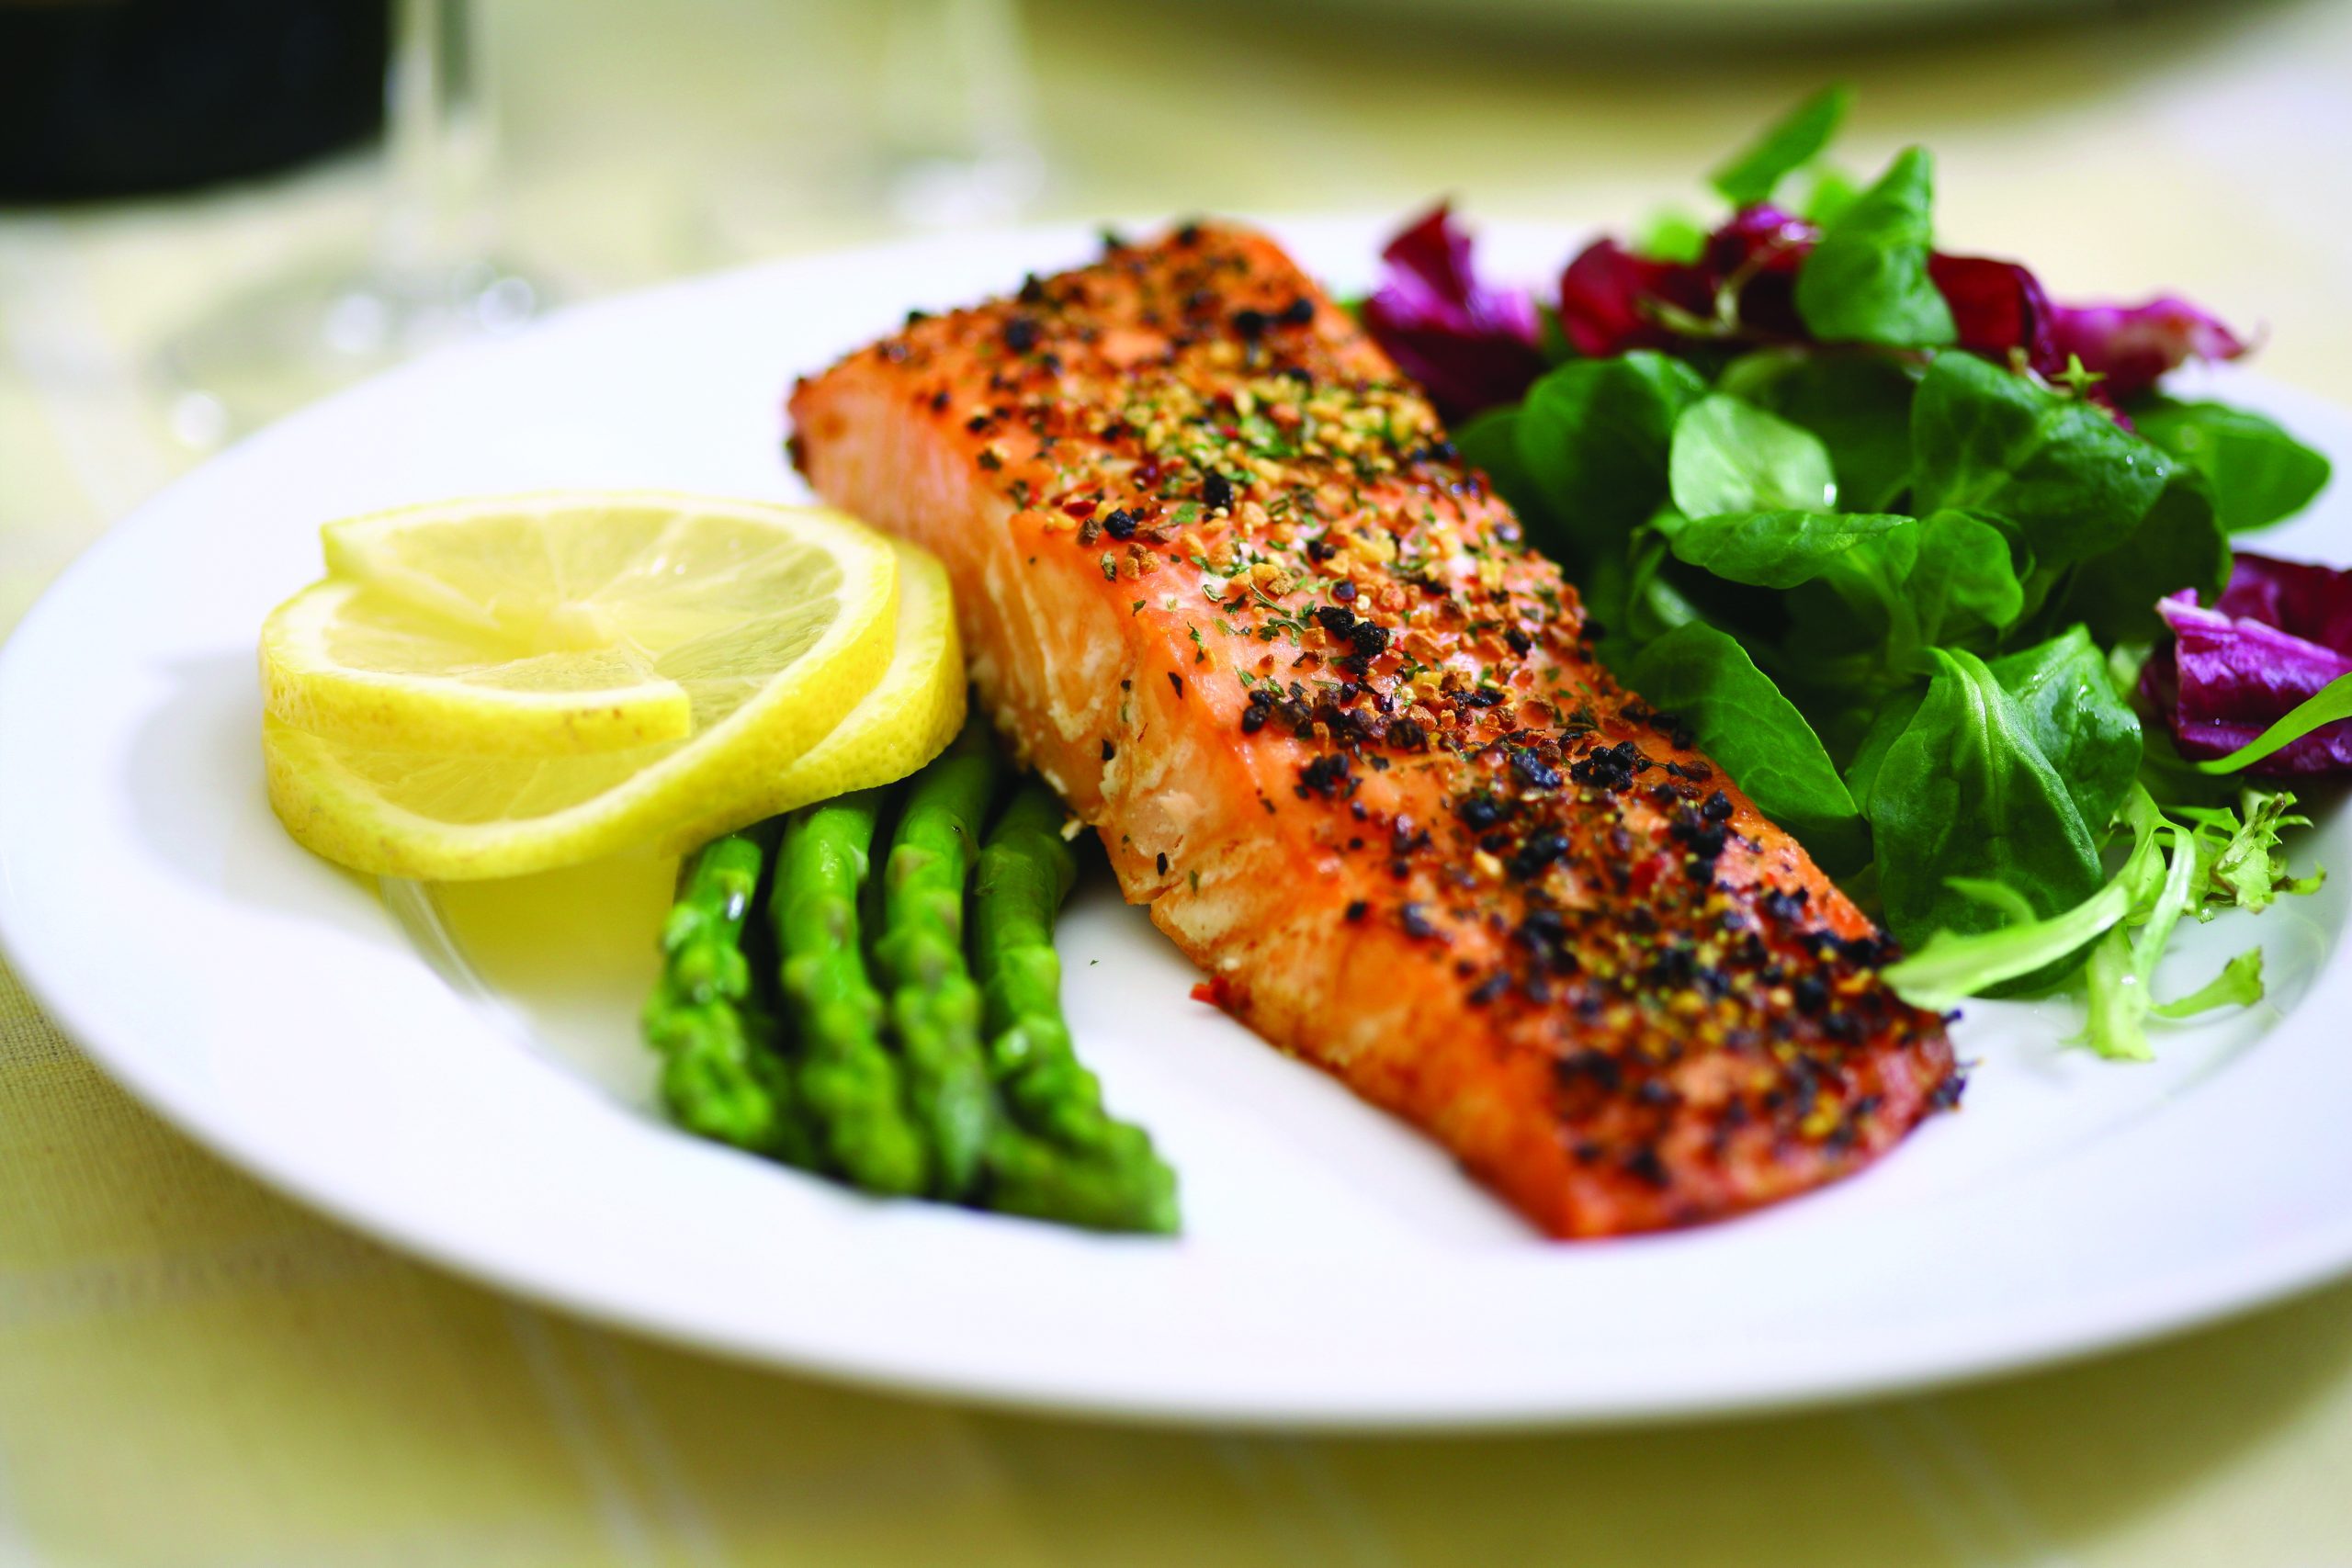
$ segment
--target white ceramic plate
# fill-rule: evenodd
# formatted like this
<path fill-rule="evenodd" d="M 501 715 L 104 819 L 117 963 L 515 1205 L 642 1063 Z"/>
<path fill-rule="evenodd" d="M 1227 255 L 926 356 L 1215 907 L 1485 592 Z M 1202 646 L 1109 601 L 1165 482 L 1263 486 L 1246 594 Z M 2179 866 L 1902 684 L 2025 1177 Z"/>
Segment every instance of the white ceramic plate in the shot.
<path fill-rule="evenodd" d="M 139 1095 L 218 1152 L 306 1201 L 448 1266 L 594 1316 L 740 1356 L 910 1390 L 1155 1418 L 1394 1427 L 1587 1421 L 1814 1401 L 1971 1375 L 2109 1347 L 2242 1308 L 2352 1268 L 2352 967 L 2333 959 L 2352 886 L 2352 821 L 2336 812 L 2301 849 L 2339 871 L 2321 895 L 2189 932 L 2168 983 L 2178 987 L 2257 939 L 2268 953 L 2271 1001 L 2212 1025 L 2165 1031 L 2155 1066 L 2111 1066 L 2061 1044 L 2076 1021 L 2064 1004 L 1973 1008 L 1958 1038 L 1976 1069 L 1968 1100 L 1859 1179 L 1753 1218 L 1685 1235 L 1571 1247 L 1538 1242 L 1426 1144 L 1190 998 L 1188 967 L 1104 885 L 1083 889 L 1065 929 L 1072 1019 L 1116 1106 L 1148 1122 L 1182 1173 L 1189 1232 L 1180 1243 L 1107 1239 L 916 1204 L 880 1205 L 668 1130 L 649 1108 L 650 1066 L 631 1039 L 668 871 L 651 861 L 394 904 L 294 847 L 263 800 L 253 645 L 265 611 L 319 570 L 318 522 L 409 500 L 557 485 L 652 485 L 790 498 L 778 409 L 786 384 L 922 307 L 956 304 L 1090 254 L 1076 230 L 953 240 L 786 263 L 596 305 L 509 344 L 425 361 L 290 420 L 196 472 L 109 534 L 35 608 L 0 663 L 0 932 L 23 976 L 62 1025 Z M 1376 242 L 1373 224 L 1283 225 L 1302 259 L 1344 288 L 1363 282 Z M 2350 459 L 2352 420 L 2312 400 L 2241 378 L 2230 389 Z M 2352 489 L 2264 544 L 2290 554 L 2352 558 Z M 1502 268 L 1540 277 L 1570 248 L 1567 234 L 1525 228 L 1486 237 Z"/>

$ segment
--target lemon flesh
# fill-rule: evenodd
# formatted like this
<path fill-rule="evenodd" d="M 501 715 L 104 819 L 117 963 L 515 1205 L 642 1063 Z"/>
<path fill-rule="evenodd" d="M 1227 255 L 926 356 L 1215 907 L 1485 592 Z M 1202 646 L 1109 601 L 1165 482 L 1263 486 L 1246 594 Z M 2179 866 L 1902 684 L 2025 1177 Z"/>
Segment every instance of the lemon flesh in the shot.
<path fill-rule="evenodd" d="M 353 703 L 306 727 L 322 708 L 274 696 L 264 724 L 265 761 L 272 806 L 298 841 L 341 864 L 380 874 L 453 880 L 519 874 L 594 859 L 707 823 L 715 833 L 768 815 L 777 779 L 835 729 L 891 670 L 899 638 L 901 548 L 840 513 L 627 491 L 535 496 L 414 508 L 332 525 L 324 532 L 330 568 L 349 593 L 280 611 L 289 637 L 306 616 L 366 627 L 380 660 L 393 643 L 413 651 L 429 632 L 438 647 L 571 656 L 566 674 L 609 710 L 605 718 L 530 728 L 498 688 L 444 661 L 369 716 Z M 664 683 L 684 696 L 685 733 L 641 741 L 629 727 L 664 724 Z M 595 675 L 641 670 L 647 678 L 593 684 Z"/>
<path fill-rule="evenodd" d="M 264 626 L 262 658 L 266 711 L 295 728 L 364 745 L 435 751 L 469 750 L 487 754 L 560 755 L 625 749 L 684 738 L 694 730 L 692 699 L 684 686 L 659 672 L 648 652 L 616 637 L 588 647 L 551 649 L 444 618 L 371 584 L 333 579 L 313 585 L 276 610 Z"/>
<path fill-rule="evenodd" d="M 684 853 L 723 832 L 799 807 L 908 777 L 943 751 L 965 723 L 967 697 L 964 661 L 947 573 L 937 558 L 917 547 L 892 540 L 899 558 L 900 591 L 895 653 L 880 681 L 824 738 L 772 778 L 757 796 L 729 804 L 726 812 L 688 819 L 664 834 L 659 844 L 665 852 Z"/>
<path fill-rule="evenodd" d="M 843 556 L 876 559 L 886 548 L 877 536 L 837 513 L 645 492 L 557 492 L 416 506 L 329 525 L 322 533 L 331 577 L 281 606 L 264 628 L 263 659 L 267 711 L 283 722 L 334 739 L 385 748 L 555 756 L 638 747 L 705 731 L 777 671 L 806 656 L 832 615 L 877 612 L 844 579 Z"/>

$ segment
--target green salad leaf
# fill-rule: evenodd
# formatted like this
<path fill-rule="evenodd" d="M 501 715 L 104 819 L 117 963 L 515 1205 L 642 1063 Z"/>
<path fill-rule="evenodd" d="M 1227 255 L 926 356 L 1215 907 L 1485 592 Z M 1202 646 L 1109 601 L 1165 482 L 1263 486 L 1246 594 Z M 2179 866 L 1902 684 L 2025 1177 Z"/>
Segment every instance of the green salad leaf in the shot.
<path fill-rule="evenodd" d="M 1523 405 L 1504 405 L 1481 412 L 1453 427 L 1451 435 L 1464 465 L 1486 473 L 1497 491 L 1510 502 L 1523 523 L 1544 533 L 1553 528 L 1545 504 L 1520 455 L 1519 427 L 1523 416 Z"/>
<path fill-rule="evenodd" d="M 1532 385 L 1515 425 L 1521 470 L 1574 556 L 1585 557 L 1623 545 L 1628 535 L 1668 498 L 1667 461 L 1672 432 L 1682 411 L 1705 394 L 1707 386 L 1696 370 L 1681 360 L 1645 349 L 1610 359 L 1572 361 L 1552 370 Z"/>
<path fill-rule="evenodd" d="M 1788 589 L 1814 580 L 1857 544 L 1874 536 L 1912 527 L 1912 520 L 1891 514 L 1856 515 L 1817 511 L 1729 512 L 1672 522 L 1668 536 L 1675 558 L 1734 582 L 1771 589 Z"/>
<path fill-rule="evenodd" d="M 1673 426 L 1668 460 L 1669 493 L 1675 509 L 1694 520 L 1722 513 L 1825 509 L 1837 504 L 1837 486 L 1827 450 L 1820 439 L 1806 430 L 1734 397 L 1719 393 L 1703 397 L 1682 411 Z"/>
<path fill-rule="evenodd" d="M 1634 649 L 1679 626 L 1707 620 L 1706 613 L 1664 576 L 1662 569 L 1668 558 L 1668 539 L 1661 526 L 1674 520 L 1672 513 L 1661 513 L 1652 523 L 1636 531 L 1626 557 L 1623 602 L 1615 608 Z"/>
<path fill-rule="evenodd" d="M 1954 508 L 2001 518 L 2045 567 L 2073 563 L 2124 543 L 2154 506 L 2169 476 L 2169 463 L 2158 450 L 2122 429 L 2097 407 L 2060 396 L 1971 354 L 1939 353 L 1924 376 L 1912 408 L 1914 504 L 1926 512 Z"/>
<path fill-rule="evenodd" d="M 2007 924 L 1972 934 L 1941 929 L 1913 955 L 1885 971 L 1887 982 L 1914 1005 L 1940 1010 L 2019 979 L 2047 973 L 2092 942 L 2083 974 L 2089 1005 L 2085 1041 L 2105 1056 L 2143 1060 L 2153 1054 L 2145 1032 L 2148 1019 L 2182 1020 L 2224 1006 L 2251 1004 L 2263 995 L 2261 950 L 2252 948 L 2229 960 L 2216 979 L 2168 1003 L 2156 1002 L 2154 981 L 2163 952 L 2183 915 L 2207 919 L 2222 908 L 2263 908 L 2279 894 L 2312 892 L 2320 879 L 2291 876 L 2278 841 L 2282 829 L 2308 822 L 2293 815 L 2291 794 L 2247 792 L 2241 813 L 2228 808 L 2161 808 L 2143 786 L 2133 784 L 2119 809 L 2119 822 L 2131 836 L 2131 848 L 2115 874 L 2086 900 L 2046 919 L 2023 919 L 2023 910 L 2003 905 L 2006 887 L 1965 889 L 2013 917 Z"/>
<path fill-rule="evenodd" d="M 1806 327 L 1824 342 L 1872 344 L 1894 346 L 1935 346 L 1954 342 L 1956 330 L 1951 309 L 1928 276 L 1931 243 L 1932 159 L 1925 149 L 1915 147 L 1903 152 L 1880 179 L 1851 200 L 1826 226 L 1799 270 L 1795 288 L 1795 306 Z"/>
<path fill-rule="evenodd" d="M 2014 625 L 2023 611 L 2023 593 L 2007 538 L 1998 528 L 1962 511 L 1941 511 L 1917 521 L 1916 554 L 1900 579 L 1915 649 L 1983 641 Z"/>
<path fill-rule="evenodd" d="M 1885 674 L 1907 677 L 1928 672 L 1923 654 L 1935 646 L 1986 647 L 2021 615 L 2024 596 L 2002 531 L 1965 513 L 1945 512 L 1922 519 L 1881 516 L 1859 521 L 1896 525 L 1872 528 L 1846 550 L 1824 561 L 1819 581 L 1835 599 L 1834 607 L 1815 598 L 1799 600 L 1801 617 L 1809 628 L 1833 627 L 1826 635 L 1812 629 L 1804 641 L 1869 649 Z"/>
<path fill-rule="evenodd" d="M 1833 221 L 1848 209 L 1860 193 L 1860 187 L 1844 171 L 1823 163 L 1812 171 L 1810 185 L 1799 205 L 1800 215 L 1817 225 L 1826 225 Z"/>
<path fill-rule="evenodd" d="M 1709 177 L 1713 188 L 1736 208 L 1769 202 L 1784 177 L 1812 162 L 1825 150 L 1850 108 L 1853 90 L 1840 83 L 1825 88 L 1804 100 L 1744 150 L 1719 166 Z"/>
<path fill-rule="evenodd" d="M 1860 512 L 1893 511 L 1909 484 L 1911 462 L 1911 408 L 1917 383 L 1914 375 L 1893 360 L 1870 355 L 1826 355 L 1775 349 L 1745 355 L 1724 369 L 1718 387 L 1816 435 L 1829 452 L 1842 507 Z"/>
<path fill-rule="evenodd" d="M 1628 674 L 1648 701 L 1676 714 L 1712 757 L 1728 771 L 1765 814 L 1794 832 L 1815 856 L 1832 871 L 1858 869 L 1869 856 L 1860 816 L 1820 740 L 1802 714 L 1758 669 L 1736 639 L 1712 626 L 1693 621 L 1657 637 L 1636 657 Z"/>
<path fill-rule="evenodd" d="M 1981 660 L 1963 650 L 1935 649 L 1938 670 L 1916 712 L 1878 759 L 1860 805 L 1877 851 L 1880 887 L 1890 928 L 1907 944 L 1923 941 L 1939 929 L 1966 932 L 1986 930 L 1997 922 L 1997 912 L 1948 886 L 1951 877 L 2001 882 L 2044 919 L 2086 898 L 2101 881 L 2098 845 L 2107 823 L 2086 824 L 2064 778 L 2036 739 L 2034 721 Z"/>
<path fill-rule="evenodd" d="M 2104 641 L 2149 641 L 2165 631 L 2154 606 L 2161 598 L 2186 588 L 2211 601 L 2227 582 L 2232 567 L 2231 548 L 2204 486 L 2187 471 L 2177 469 L 2140 524 L 2121 543 L 2079 564 L 2055 602 L 2058 618 L 2084 621 Z"/>
<path fill-rule="evenodd" d="M 2192 835 L 2177 824 L 2160 820 L 2153 837 L 2165 845 L 2164 874 L 2150 891 L 2141 890 L 2130 916 L 2107 929 L 2093 947 L 2087 960 L 2088 1004 L 2084 1041 L 2101 1055 L 2120 1060 L 2150 1060 L 2154 1054 L 2145 1035 L 2145 1023 L 2154 1005 L 2154 966 L 2180 918 L 2189 910 L 2196 896 L 2197 857 Z"/>
<path fill-rule="evenodd" d="M 2171 1003 L 2153 1005 L 2149 1010 L 2152 1016 L 2169 1021 L 2186 1020 L 2221 1008 L 2251 1006 L 2265 995 L 2262 949 L 2251 948 L 2228 961 L 2214 980 Z"/>
<path fill-rule="evenodd" d="M 1636 254 L 1654 260 L 1684 263 L 1696 262 L 1703 254 L 1708 238 L 1706 227 L 1686 213 L 1670 210 L 1655 213 L 1635 234 L 1633 247 Z"/>
<path fill-rule="evenodd" d="M 2327 483 L 2332 470 L 2327 457 L 2297 441 L 2272 421 L 2251 411 L 2213 402 L 2184 402 L 2160 398 L 2134 410 L 2133 419 L 2142 435 L 2202 478 L 2210 492 L 2222 530 L 2233 534 L 2267 526 L 2303 510 Z"/>
<path fill-rule="evenodd" d="M 2257 912 L 2268 907 L 2280 893 L 2301 895 L 2316 892 L 2324 879 L 2321 874 L 2298 878 L 2289 871 L 2280 835 L 2289 828 L 2312 826 L 2310 818 L 2292 813 L 2297 798 L 2290 792 L 2249 789 L 2243 794 L 2239 811 L 2207 814 L 2219 819 L 2199 827 L 2213 835 L 2217 845 L 2210 863 L 2209 906 L 2227 905 Z"/>
<path fill-rule="evenodd" d="M 2078 626 L 2041 644 L 1990 660 L 1986 668 L 2023 717 L 2025 729 L 2064 784 L 2077 817 L 2094 835 L 2103 834 L 2132 785 L 2143 752 L 2140 718 L 2111 683 L 2104 656 L 2086 627 Z"/>

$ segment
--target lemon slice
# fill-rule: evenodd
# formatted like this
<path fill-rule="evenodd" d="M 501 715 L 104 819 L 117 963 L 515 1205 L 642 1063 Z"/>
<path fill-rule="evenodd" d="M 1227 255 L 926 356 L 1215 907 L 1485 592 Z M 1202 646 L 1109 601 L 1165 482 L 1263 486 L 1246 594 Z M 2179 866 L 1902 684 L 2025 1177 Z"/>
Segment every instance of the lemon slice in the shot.
<path fill-rule="evenodd" d="M 530 649 L 633 660 L 687 696 L 689 732 L 677 738 L 628 745 L 622 719 L 595 737 L 598 746 L 536 755 L 510 736 L 456 745 L 469 715 L 503 700 L 471 691 L 451 701 L 447 669 L 391 704 L 390 714 L 341 734 L 302 728 L 278 711 L 265 716 L 265 758 L 271 804 L 298 841 L 358 871 L 445 881 L 509 875 L 579 863 L 658 839 L 693 821 L 736 826 L 765 815 L 776 778 L 837 727 L 891 668 L 898 636 L 900 552 L 886 538 L 837 512 L 639 492 L 527 496 L 416 508 L 333 525 L 325 533 L 331 567 L 358 589 L 343 604 L 403 605 L 442 638 L 493 649 Z M 426 744 L 405 744 L 404 712 Z M 650 696 L 637 716 L 659 714 Z"/>
<path fill-rule="evenodd" d="M 875 604 L 830 606 L 831 556 L 848 546 L 805 537 L 777 519 L 816 514 L 767 506 L 647 492 L 554 492 L 422 505 L 332 524 L 322 531 L 331 578 L 280 607 L 265 628 L 262 652 L 268 712 L 294 727 L 367 746 L 548 756 L 635 747 L 687 737 L 709 725 L 714 701 L 723 705 L 807 650 L 773 645 L 773 635 L 806 642 L 833 608 L 880 614 Z M 877 537 L 831 513 L 873 556 L 884 548 Z"/>
<path fill-rule="evenodd" d="M 553 755 L 623 749 L 684 738 L 693 731 L 692 699 L 684 685 L 659 673 L 649 652 L 615 636 L 599 646 L 556 648 L 433 614 L 377 585 L 331 579 L 304 591 L 276 610 L 263 627 L 262 661 L 266 712 L 297 728 L 362 744 L 424 750 L 471 750 L 486 754 Z"/>
<path fill-rule="evenodd" d="M 909 776 L 940 753 L 962 728 L 967 707 L 965 666 L 947 573 L 936 558 L 914 546 L 892 540 L 899 558 L 900 590 L 896 648 L 889 668 L 865 697 L 826 736 L 772 779 L 762 795 L 722 814 L 687 820 L 665 834 L 659 843 L 664 852 L 682 853 L 746 822 Z"/>

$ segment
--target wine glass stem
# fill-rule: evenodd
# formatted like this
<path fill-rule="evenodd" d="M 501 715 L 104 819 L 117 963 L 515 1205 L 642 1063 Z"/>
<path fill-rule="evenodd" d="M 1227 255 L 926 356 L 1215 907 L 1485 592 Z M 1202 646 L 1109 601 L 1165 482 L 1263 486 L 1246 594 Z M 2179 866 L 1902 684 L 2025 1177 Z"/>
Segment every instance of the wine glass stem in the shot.
<path fill-rule="evenodd" d="M 395 288 L 430 290 L 488 253 L 492 239 L 485 186 L 492 128 L 481 92 L 476 8 L 467 0 L 395 0 L 393 52 L 387 80 L 387 206 L 378 239 L 377 265 Z"/>

